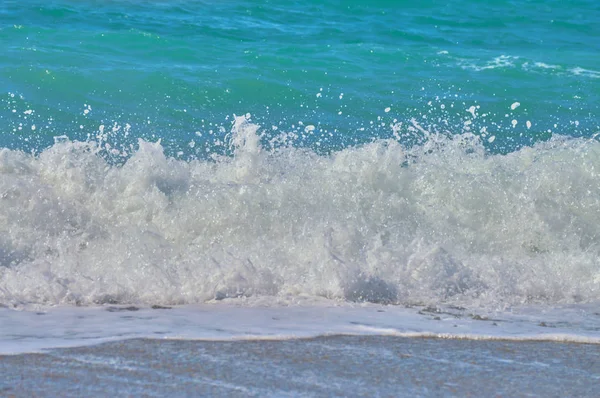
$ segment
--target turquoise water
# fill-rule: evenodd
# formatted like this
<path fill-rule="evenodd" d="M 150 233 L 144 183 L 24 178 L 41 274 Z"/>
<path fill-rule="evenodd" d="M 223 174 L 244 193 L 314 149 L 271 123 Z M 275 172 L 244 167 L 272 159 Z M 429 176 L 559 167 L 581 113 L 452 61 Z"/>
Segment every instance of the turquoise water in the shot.
<path fill-rule="evenodd" d="M 330 1 L 182 1 L 8 0 L 0 3 L 0 305 L 125 303 L 178 304 L 244 297 L 275 297 L 286 302 L 301 297 L 388 303 L 450 304 L 499 308 L 526 303 L 550 305 L 600 301 L 600 10 L 598 1 Z"/>
<path fill-rule="evenodd" d="M 497 1 L 478 3 L 456 0 L 446 2 L 372 1 L 253 2 L 249 1 L 6 1 L 0 7 L 0 42 L 4 51 L 0 59 L 0 86 L 3 90 L 0 111 L 0 146 L 37 151 L 52 144 L 54 136 L 66 135 L 74 140 L 96 135 L 99 125 L 131 126 L 129 138 L 113 136 L 114 144 L 135 143 L 134 137 L 159 138 L 171 154 L 182 151 L 189 155 L 218 150 L 213 139 L 222 139 L 231 127 L 231 115 L 251 113 L 254 121 L 269 130 L 276 125 L 280 131 L 304 133 L 304 126 L 315 125 L 315 130 L 296 139 L 295 145 L 333 149 L 393 136 L 388 124 L 415 119 L 428 130 L 441 126 L 454 135 L 465 130 L 464 122 L 474 119 L 467 128 L 479 135 L 483 127 L 496 139 L 486 145 L 493 151 L 507 152 L 548 138 L 553 134 L 589 137 L 599 131 L 600 75 L 600 5 L 595 1 Z M 415 134 L 406 132 L 404 142 L 415 140 Z M 477 106 L 477 119 L 466 109 Z M 193 150 L 187 145 L 193 140 L 197 144 Z"/>

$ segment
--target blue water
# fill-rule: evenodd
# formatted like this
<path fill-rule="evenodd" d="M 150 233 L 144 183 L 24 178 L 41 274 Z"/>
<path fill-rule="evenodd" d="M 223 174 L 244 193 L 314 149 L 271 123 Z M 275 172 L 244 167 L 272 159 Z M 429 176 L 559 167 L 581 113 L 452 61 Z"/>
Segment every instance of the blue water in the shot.
<path fill-rule="evenodd" d="M 394 303 L 454 302 L 463 305 L 503 306 L 518 303 L 589 303 L 600 299 L 600 142 L 600 5 L 595 0 L 547 1 L 347 1 L 223 1 L 7 1 L 0 4 L 0 277 L 0 304 L 191 303 L 232 297 L 304 295 L 354 301 Z"/>
<path fill-rule="evenodd" d="M 390 135 L 389 123 L 417 118 L 425 127 L 442 126 L 452 134 L 463 132 L 470 106 L 480 106 L 470 128 L 477 135 L 484 126 L 497 138 L 488 148 L 502 153 L 549 138 L 553 134 L 590 137 L 599 130 L 598 108 L 600 99 L 600 27 L 600 6 L 594 1 L 496 1 L 479 4 L 458 0 L 443 3 L 399 1 L 343 2 L 328 1 L 308 2 L 281 1 L 259 4 L 247 1 L 208 2 L 198 1 L 83 1 L 5 1 L 0 8 L 2 56 L 0 60 L 0 84 L 3 89 L 0 146 L 37 151 L 51 144 L 53 136 L 64 135 L 81 140 L 96 132 L 99 124 L 130 124 L 132 137 L 161 138 L 173 153 L 182 150 L 191 153 L 187 145 L 192 138 L 213 150 L 213 143 L 197 138 L 196 131 L 223 137 L 217 127 L 230 128 L 229 116 L 249 113 L 264 127 L 276 126 L 285 131 L 304 131 L 299 122 L 316 126 L 315 131 L 295 144 L 313 147 L 317 143 L 332 150 Z M 517 101 L 522 105 L 513 111 L 510 106 Z M 28 116 L 22 113 L 30 108 L 34 113 Z M 87 104 L 93 110 L 84 115 Z"/>

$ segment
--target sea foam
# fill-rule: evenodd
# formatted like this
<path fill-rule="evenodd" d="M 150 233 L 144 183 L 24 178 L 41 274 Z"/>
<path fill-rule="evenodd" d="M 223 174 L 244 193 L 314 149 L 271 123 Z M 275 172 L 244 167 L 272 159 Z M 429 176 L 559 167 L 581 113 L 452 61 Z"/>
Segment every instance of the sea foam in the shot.
<path fill-rule="evenodd" d="M 61 140 L 37 155 L 0 148 L 0 302 L 6 305 L 124 303 L 185 304 L 245 296 L 314 297 L 385 303 L 439 303 L 499 307 L 524 303 L 570 303 L 600 300 L 600 142 L 560 137 L 505 155 L 489 154 L 478 137 L 468 133 L 449 137 L 432 134 L 424 144 L 409 148 L 393 140 L 380 140 L 328 154 L 318 154 L 308 149 L 289 147 L 268 150 L 262 146 L 259 127 L 238 116 L 229 138 L 234 156 L 216 156 L 208 160 L 181 160 L 166 156 L 160 143 L 140 140 L 137 149 L 121 164 L 106 160 L 98 143 Z"/>

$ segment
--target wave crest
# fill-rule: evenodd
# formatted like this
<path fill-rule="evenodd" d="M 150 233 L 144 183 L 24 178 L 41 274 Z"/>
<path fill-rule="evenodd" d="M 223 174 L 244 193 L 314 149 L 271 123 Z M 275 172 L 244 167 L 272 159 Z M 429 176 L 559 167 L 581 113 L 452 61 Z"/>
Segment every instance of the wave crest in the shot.
<path fill-rule="evenodd" d="M 478 138 L 470 134 L 447 137 L 431 135 L 425 144 L 407 149 L 394 140 L 381 140 L 322 156 L 301 148 L 262 149 L 258 127 L 238 116 L 229 139 L 235 156 L 186 161 L 165 156 L 161 144 L 140 140 L 137 150 L 121 165 L 108 163 L 94 143 L 62 140 L 36 156 L 6 149 L 0 150 L 0 301 L 7 304 L 44 303 L 92 304 L 101 302 L 192 303 L 229 297 L 313 295 L 345 300 L 392 303 L 439 302 L 501 306 L 531 301 L 559 303 L 600 299 L 600 142 L 560 137 L 505 155 L 487 154 Z"/>

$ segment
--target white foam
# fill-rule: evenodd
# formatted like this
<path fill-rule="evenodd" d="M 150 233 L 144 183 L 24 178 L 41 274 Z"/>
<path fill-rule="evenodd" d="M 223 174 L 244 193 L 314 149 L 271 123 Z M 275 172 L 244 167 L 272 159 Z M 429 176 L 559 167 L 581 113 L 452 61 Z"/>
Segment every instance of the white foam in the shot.
<path fill-rule="evenodd" d="M 561 69 L 561 66 L 548 64 L 541 62 L 535 62 L 534 65 L 536 67 L 544 69 Z"/>
<path fill-rule="evenodd" d="M 325 155 L 292 147 L 269 151 L 261 146 L 259 128 L 238 117 L 229 139 L 236 156 L 187 161 L 166 157 L 160 144 L 143 141 L 123 165 L 110 165 L 99 153 L 101 148 L 93 143 L 72 142 L 64 137 L 37 156 L 6 149 L 0 149 L 0 302 L 8 306 L 106 303 L 189 304 L 230 297 L 323 297 L 351 301 L 448 303 L 495 308 L 521 303 L 563 303 L 592 302 L 600 299 L 600 143 L 594 140 L 555 138 L 549 142 L 506 155 L 489 155 L 478 137 L 467 133 L 450 138 L 431 134 L 418 125 L 409 127 L 430 137 L 426 143 L 408 150 L 394 140 L 383 140 Z"/>
<path fill-rule="evenodd" d="M 483 65 L 479 65 L 475 63 L 463 61 L 461 67 L 464 69 L 468 69 L 473 70 L 478 72 L 487 70 L 498 69 L 515 68 L 515 62 L 520 58 L 516 56 L 505 55 L 501 55 L 496 57 L 495 56 L 492 60 L 486 61 Z"/>
<path fill-rule="evenodd" d="M 533 307 L 511 308 L 507 311 L 468 310 L 451 307 L 418 307 L 410 308 L 365 304 L 361 305 L 305 299 L 295 303 L 265 305 L 260 301 L 191 305 L 164 309 L 109 307 L 58 307 L 36 312 L 0 309 L 0 355 L 42 351 L 53 348 L 81 346 L 134 338 L 205 340 L 276 340 L 333 335 L 382 335 L 406 337 L 429 337 L 461 339 L 528 341 L 532 340 L 600 344 L 600 318 L 594 315 L 594 306 Z"/>
<path fill-rule="evenodd" d="M 462 69 L 478 72 L 497 69 L 506 69 L 519 68 L 528 71 L 534 71 L 540 73 L 550 73 L 563 75 L 567 73 L 576 76 L 588 78 L 600 78 L 600 72 L 596 70 L 588 69 L 577 66 L 564 66 L 548 64 L 541 62 L 534 62 L 526 61 L 520 57 L 508 55 L 502 55 L 486 60 L 462 59 L 458 59 L 459 65 Z"/>
<path fill-rule="evenodd" d="M 597 71 L 583 68 L 579 67 L 575 67 L 568 70 L 573 74 L 579 76 L 581 76 L 593 78 L 600 78 L 600 71 Z"/>

